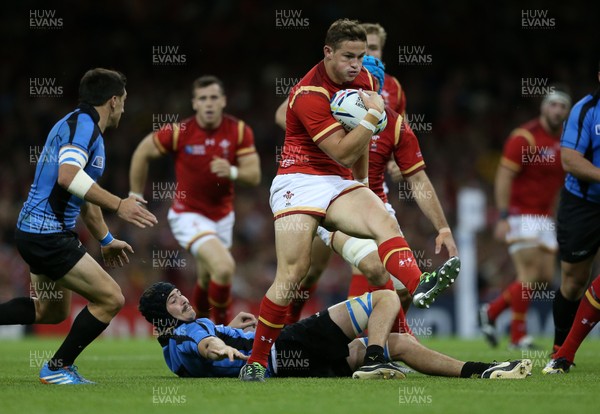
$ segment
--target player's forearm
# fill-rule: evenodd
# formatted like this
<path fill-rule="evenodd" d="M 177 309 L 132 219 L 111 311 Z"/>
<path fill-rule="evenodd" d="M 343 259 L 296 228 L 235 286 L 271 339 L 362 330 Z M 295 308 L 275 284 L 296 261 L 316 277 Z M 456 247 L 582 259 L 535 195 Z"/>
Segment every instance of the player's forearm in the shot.
<path fill-rule="evenodd" d="M 362 156 L 353 164 L 352 169 L 354 178 L 364 183 L 368 178 L 368 164 L 369 158 L 368 145 L 364 150 Z"/>
<path fill-rule="evenodd" d="M 68 192 L 82 199 L 105 209 L 113 211 L 117 211 L 119 204 L 120 206 L 121 199 L 100 187 L 84 170 L 76 166 L 68 164 L 62 164 L 59 168 L 57 183 Z"/>
<path fill-rule="evenodd" d="M 132 156 L 129 174 L 130 191 L 139 194 L 143 194 L 145 186 L 147 179 L 149 167 L 149 159 L 140 151 L 136 150 Z"/>
<path fill-rule="evenodd" d="M 597 167 L 578 152 L 570 149 L 562 148 L 561 151 L 561 160 L 564 171 L 583 181 L 594 182 L 600 183 L 600 168 Z"/>
<path fill-rule="evenodd" d="M 494 192 L 496 208 L 503 214 L 501 215 L 506 215 L 508 211 L 509 205 L 510 194 L 513 180 L 513 176 L 512 172 L 505 167 L 499 165 L 495 180 Z"/>
<path fill-rule="evenodd" d="M 422 212 L 430 221 L 436 230 L 438 230 L 449 227 L 442 207 L 433 185 L 424 171 L 420 171 L 412 176 L 408 177 L 409 187 L 413 189 L 413 196 Z"/>
<path fill-rule="evenodd" d="M 261 179 L 261 170 L 258 161 L 256 164 L 244 166 L 242 167 L 238 167 L 238 175 L 236 181 L 243 185 L 250 186 L 256 186 L 260 183 Z"/>
<path fill-rule="evenodd" d="M 81 216 L 86 226 L 92 235 L 95 239 L 100 240 L 108 233 L 108 228 L 104 220 L 101 208 L 93 204 L 85 202 L 82 206 L 81 212 Z"/>

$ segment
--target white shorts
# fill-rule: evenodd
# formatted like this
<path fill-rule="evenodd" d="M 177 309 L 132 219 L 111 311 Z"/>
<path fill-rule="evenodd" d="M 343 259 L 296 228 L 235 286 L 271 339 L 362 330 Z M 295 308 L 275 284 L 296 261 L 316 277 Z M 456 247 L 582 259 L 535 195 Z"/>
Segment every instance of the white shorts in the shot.
<path fill-rule="evenodd" d="M 232 235 L 235 219 L 235 215 L 233 211 L 219 221 L 213 221 L 198 213 L 188 212 L 177 213 L 173 209 L 169 209 L 167 217 L 174 237 L 181 246 L 196 256 L 199 247 L 207 241 L 213 238 L 218 238 L 226 248 L 230 248 L 232 244 Z"/>
<path fill-rule="evenodd" d="M 509 252 L 512 253 L 525 248 L 539 247 L 555 252 L 558 246 L 556 232 L 556 225 L 550 217 L 541 215 L 516 215 L 507 217 L 510 229 L 506 236 L 506 241 L 509 245 Z"/>
<path fill-rule="evenodd" d="M 294 174 L 285 174 L 276 176 L 272 183 L 270 191 L 270 205 L 275 219 L 283 215 L 294 214 L 307 214 L 321 217 L 325 217 L 327 209 L 333 200 L 346 193 L 365 186 L 353 180 L 346 180 L 338 176 L 331 176 L 313 175 L 296 173 Z"/>

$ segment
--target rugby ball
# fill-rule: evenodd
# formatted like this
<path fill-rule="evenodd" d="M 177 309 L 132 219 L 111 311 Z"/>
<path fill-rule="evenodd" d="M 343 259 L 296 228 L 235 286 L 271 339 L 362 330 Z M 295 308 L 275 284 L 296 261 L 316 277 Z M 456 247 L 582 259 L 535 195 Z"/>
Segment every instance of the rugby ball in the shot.
<path fill-rule="evenodd" d="M 333 117 L 340 122 L 346 131 L 350 131 L 354 129 L 367 114 L 367 110 L 358 90 L 354 89 L 347 89 L 336 92 L 330 102 L 330 106 Z M 384 111 L 383 116 L 376 126 L 376 130 L 373 135 L 378 134 L 386 128 L 387 124 L 387 116 Z"/>

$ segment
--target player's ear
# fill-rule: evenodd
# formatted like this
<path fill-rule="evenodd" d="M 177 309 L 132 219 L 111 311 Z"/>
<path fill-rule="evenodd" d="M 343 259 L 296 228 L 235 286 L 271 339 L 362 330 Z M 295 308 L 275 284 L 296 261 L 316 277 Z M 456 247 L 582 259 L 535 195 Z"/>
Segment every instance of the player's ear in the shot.
<path fill-rule="evenodd" d="M 326 58 L 330 58 L 333 54 L 333 48 L 331 46 L 327 45 L 325 45 L 323 51 L 324 49 L 324 55 Z"/>

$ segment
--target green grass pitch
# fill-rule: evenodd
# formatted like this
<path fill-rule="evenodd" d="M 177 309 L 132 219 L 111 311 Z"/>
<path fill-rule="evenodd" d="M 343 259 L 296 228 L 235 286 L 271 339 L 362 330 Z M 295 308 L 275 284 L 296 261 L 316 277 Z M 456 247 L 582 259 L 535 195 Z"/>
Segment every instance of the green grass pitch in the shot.
<path fill-rule="evenodd" d="M 596 407 L 596 397 L 600 367 L 600 341 L 592 339 L 584 342 L 577 355 L 577 366 L 569 374 L 561 376 L 543 376 L 540 371 L 547 361 L 547 351 L 507 351 L 505 345 L 493 351 L 482 340 L 468 341 L 453 339 L 429 339 L 421 341 L 427 346 L 463 360 L 485 361 L 530 358 L 534 364 L 533 375 L 525 380 L 483 380 L 428 377 L 420 374 L 410 374 L 405 380 L 383 381 L 359 381 L 348 378 L 334 379 L 271 379 L 264 383 L 243 383 L 235 379 L 179 379 L 170 373 L 163 361 L 160 347 L 155 340 L 96 340 L 77 360 L 81 374 L 98 384 L 85 386 L 51 386 L 40 384 L 38 378 L 39 367 L 59 346 L 60 340 L 28 338 L 14 341 L 0 341 L 0 387 L 3 397 L 0 406 L 1 413 L 162 413 L 179 411 L 203 413 L 303 413 L 442 413 L 446 414 L 478 412 L 491 413 L 513 413 L 588 412 Z M 548 349 L 551 341 L 543 340 L 539 343 Z"/>

